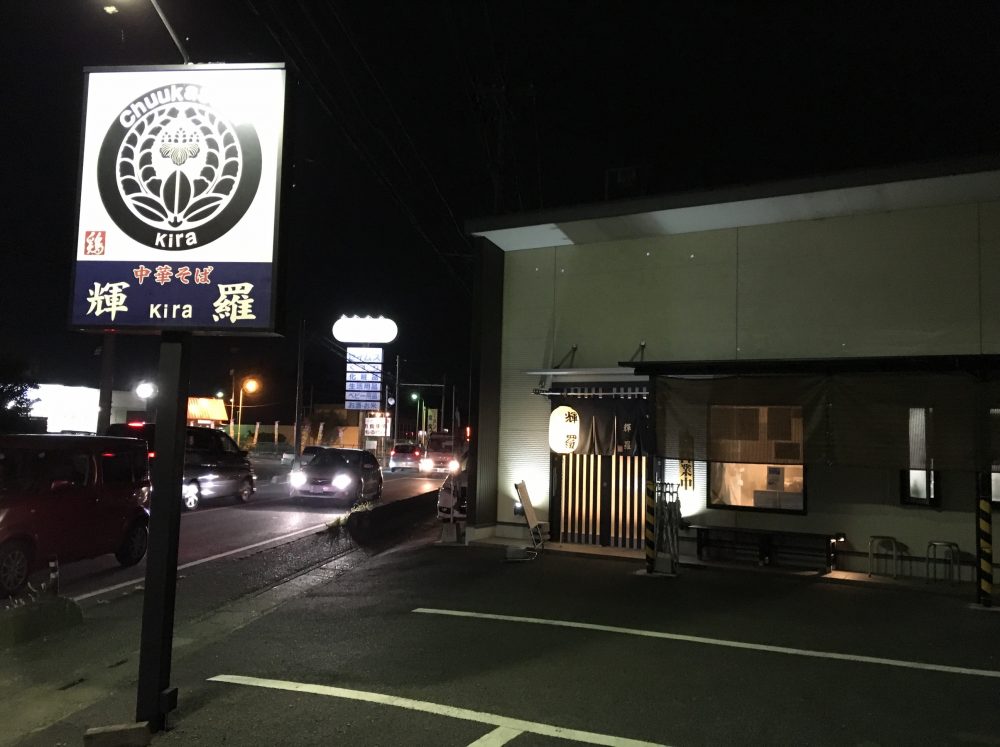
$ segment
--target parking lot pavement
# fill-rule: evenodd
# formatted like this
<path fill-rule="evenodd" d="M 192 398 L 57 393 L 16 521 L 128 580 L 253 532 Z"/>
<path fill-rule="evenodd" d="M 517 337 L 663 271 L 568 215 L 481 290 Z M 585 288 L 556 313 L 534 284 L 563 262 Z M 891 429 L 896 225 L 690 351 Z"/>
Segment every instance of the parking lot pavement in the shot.
<path fill-rule="evenodd" d="M 711 569 L 685 570 L 678 578 L 646 577 L 637 563 L 547 554 L 532 562 L 508 563 L 500 548 L 434 547 L 426 536 L 349 568 L 327 570 L 330 576 L 193 656 L 181 656 L 173 668 L 181 702 L 161 743 L 320 744 L 384 745 L 555 744 L 555 740 L 599 744 L 992 744 L 1000 732 L 1000 642 L 995 634 L 999 618 L 956 597 L 909 589 L 876 589 L 806 577 Z M 95 726 L 109 713 L 85 713 Z"/>

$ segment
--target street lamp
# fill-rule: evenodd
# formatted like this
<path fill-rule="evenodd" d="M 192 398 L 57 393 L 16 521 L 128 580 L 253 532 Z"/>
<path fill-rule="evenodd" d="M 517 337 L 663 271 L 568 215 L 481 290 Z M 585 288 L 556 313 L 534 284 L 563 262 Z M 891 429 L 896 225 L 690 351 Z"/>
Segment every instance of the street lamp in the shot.
<path fill-rule="evenodd" d="M 259 391 L 260 387 L 260 382 L 255 378 L 251 376 L 244 378 L 241 383 L 240 388 L 237 426 L 236 439 L 238 447 L 242 438 L 240 433 L 242 421 L 243 397 L 245 391 L 248 394 L 252 395 Z"/>
<path fill-rule="evenodd" d="M 421 426 L 421 419 L 422 415 L 426 418 L 426 411 L 423 400 L 418 392 L 412 392 L 410 395 L 411 400 L 415 402 L 416 408 L 416 439 L 419 444 L 420 442 L 420 435 L 423 429 Z"/>
<path fill-rule="evenodd" d="M 148 381 L 141 381 L 135 388 L 135 394 L 141 399 L 145 401 L 152 397 L 156 393 L 156 388 L 154 384 Z"/>

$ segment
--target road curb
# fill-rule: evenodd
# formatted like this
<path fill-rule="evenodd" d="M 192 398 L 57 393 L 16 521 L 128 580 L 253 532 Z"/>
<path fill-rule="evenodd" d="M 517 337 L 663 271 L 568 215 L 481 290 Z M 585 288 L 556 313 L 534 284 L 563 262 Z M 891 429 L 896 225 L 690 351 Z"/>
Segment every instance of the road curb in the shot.
<path fill-rule="evenodd" d="M 76 603 L 66 597 L 44 597 L 21 606 L 0 611 L 0 649 L 19 644 L 75 626 L 83 622 L 82 610 Z"/>

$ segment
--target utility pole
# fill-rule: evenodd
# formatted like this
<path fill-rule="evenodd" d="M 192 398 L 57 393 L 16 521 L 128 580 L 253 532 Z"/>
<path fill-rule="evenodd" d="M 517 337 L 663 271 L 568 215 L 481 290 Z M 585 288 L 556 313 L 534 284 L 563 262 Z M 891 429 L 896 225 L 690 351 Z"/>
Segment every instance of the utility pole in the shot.
<path fill-rule="evenodd" d="M 300 322 L 298 346 L 295 406 L 294 435 L 294 458 L 300 456 L 302 444 L 303 392 L 304 362 L 304 356 L 306 323 L 304 317 Z"/>
<path fill-rule="evenodd" d="M 398 430 L 399 396 L 400 368 L 400 357 L 397 353 L 396 360 L 395 396 L 394 407 L 395 405 L 393 425 L 393 444 L 398 440 Z"/>

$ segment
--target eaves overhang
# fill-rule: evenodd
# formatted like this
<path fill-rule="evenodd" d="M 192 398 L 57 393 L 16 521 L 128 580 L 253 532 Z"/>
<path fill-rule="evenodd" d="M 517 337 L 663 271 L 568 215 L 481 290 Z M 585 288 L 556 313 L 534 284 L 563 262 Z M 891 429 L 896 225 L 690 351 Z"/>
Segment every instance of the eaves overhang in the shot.
<path fill-rule="evenodd" d="M 944 205 L 982 202 L 1000 199 L 1000 157 L 858 172 L 821 177 L 732 187 L 718 190 L 671 194 L 632 200 L 607 202 L 553 210 L 529 212 L 469 221 L 465 227 L 470 235 L 484 237 L 504 251 L 586 244 L 860 214 Z"/>
<path fill-rule="evenodd" d="M 842 373 L 963 373 L 989 377 L 1000 376 L 1000 354 L 969 355 L 901 356 L 810 359 L 747 359 L 704 361 L 667 361 L 621 362 L 618 366 L 639 376 L 712 377 L 771 375 L 818 375 Z"/>

